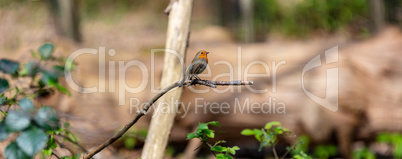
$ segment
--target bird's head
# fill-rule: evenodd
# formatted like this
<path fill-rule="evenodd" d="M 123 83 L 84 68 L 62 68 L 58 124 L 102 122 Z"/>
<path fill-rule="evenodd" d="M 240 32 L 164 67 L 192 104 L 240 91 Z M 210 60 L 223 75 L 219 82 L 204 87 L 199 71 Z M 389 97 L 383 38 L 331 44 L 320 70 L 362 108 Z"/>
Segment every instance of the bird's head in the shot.
<path fill-rule="evenodd" d="M 207 59 L 207 54 L 210 53 L 204 50 L 202 50 L 198 52 L 196 56 L 196 57 L 200 58 L 204 58 Z"/>

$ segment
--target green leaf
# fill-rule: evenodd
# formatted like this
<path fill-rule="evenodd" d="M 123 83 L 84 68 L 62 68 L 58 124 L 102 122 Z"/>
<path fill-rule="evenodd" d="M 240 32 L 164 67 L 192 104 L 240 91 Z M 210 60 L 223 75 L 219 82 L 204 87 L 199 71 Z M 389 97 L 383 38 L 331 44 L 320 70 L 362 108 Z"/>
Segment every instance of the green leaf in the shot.
<path fill-rule="evenodd" d="M 24 66 L 20 72 L 18 73 L 22 76 L 31 76 L 31 77 L 36 75 L 39 71 L 39 64 L 36 62 L 32 62 L 34 61 L 30 62 L 24 65 Z"/>
<path fill-rule="evenodd" d="M 28 129 L 24 131 L 20 134 L 16 140 L 16 141 L 18 145 L 21 149 L 23 151 L 30 156 L 34 156 L 34 155 L 45 147 L 48 140 L 48 137 L 46 133 L 42 130 L 39 128 L 35 126 L 33 126 Z"/>
<path fill-rule="evenodd" d="M 58 78 L 54 76 L 48 72 L 44 71 L 43 73 L 42 71 L 42 76 L 41 81 L 45 84 L 49 86 L 56 86 L 58 82 Z"/>
<path fill-rule="evenodd" d="M 32 50 L 31 49 L 31 53 L 32 57 L 37 58 L 39 57 L 38 53 Z"/>
<path fill-rule="evenodd" d="M 377 136 L 377 142 L 384 143 L 391 142 L 392 141 L 391 136 L 389 133 L 382 133 L 378 135 Z"/>
<path fill-rule="evenodd" d="M 254 135 L 257 140 L 260 141 L 261 141 L 261 135 L 263 134 L 261 130 L 257 129 L 253 129 L 255 135 Z"/>
<path fill-rule="evenodd" d="M 220 123 L 217 121 L 210 121 L 212 122 L 208 122 L 207 125 L 209 125 L 221 127 Z"/>
<path fill-rule="evenodd" d="M 265 129 L 267 129 L 267 130 L 271 129 L 272 126 L 279 126 L 282 124 L 280 122 L 274 121 L 275 122 L 270 122 L 265 125 Z"/>
<path fill-rule="evenodd" d="M 237 146 L 235 146 L 231 148 L 227 148 L 227 150 L 230 154 L 235 155 L 236 154 L 236 150 L 240 150 L 241 149 Z"/>
<path fill-rule="evenodd" d="M 276 134 L 282 134 L 283 132 L 282 127 L 277 127 L 273 128 L 273 130 L 275 133 Z"/>
<path fill-rule="evenodd" d="M 29 159 L 30 157 L 22 151 L 19 147 L 16 142 L 13 142 L 9 144 L 5 150 L 5 154 L 4 152 L 6 158 L 9 159 Z"/>
<path fill-rule="evenodd" d="M 20 131 L 28 127 L 31 121 L 30 116 L 25 112 L 21 110 L 16 110 L 18 111 L 10 111 L 7 116 L 5 120 L 5 122 L 6 128 L 8 132 L 13 132 Z"/>
<path fill-rule="evenodd" d="M 0 125 L 0 141 L 1 141 L 7 138 L 9 134 L 6 130 L 6 128 L 4 122 L 1 122 Z"/>
<path fill-rule="evenodd" d="M 2 78 L 0 78 L 0 93 L 2 93 L 8 89 L 9 88 L 9 84 L 7 80 Z"/>
<path fill-rule="evenodd" d="M 207 130 L 202 131 L 207 135 L 207 137 L 212 138 L 214 138 L 214 130 L 207 129 Z"/>
<path fill-rule="evenodd" d="M 187 139 L 185 140 L 189 140 L 194 138 L 198 138 L 199 136 L 197 134 L 193 133 L 188 133 L 187 135 Z"/>
<path fill-rule="evenodd" d="M 42 60 L 46 60 L 50 58 L 52 54 L 54 49 L 54 45 L 50 43 L 46 43 L 42 45 L 39 49 L 40 55 L 41 53 L 41 58 Z"/>
<path fill-rule="evenodd" d="M 7 74 L 15 74 L 17 71 L 19 67 L 19 63 L 11 60 L 5 59 L 1 59 L 0 62 L 0 71 L 1 71 Z"/>
<path fill-rule="evenodd" d="M 217 154 L 216 157 L 216 159 L 227 159 L 224 154 Z"/>
<path fill-rule="evenodd" d="M 1 96 L 5 94 L 2 94 L 0 97 L 0 105 L 2 105 L 6 103 L 8 99 L 6 98 L 8 97 L 3 96 Z"/>
<path fill-rule="evenodd" d="M 64 156 L 60 158 L 62 159 L 77 159 L 81 158 L 81 154 L 79 154 L 75 155 L 70 157 L 71 156 Z"/>
<path fill-rule="evenodd" d="M 396 142 L 393 144 L 394 148 L 394 153 L 393 153 L 396 158 L 402 158 L 402 144 L 399 140 L 398 142 Z"/>
<path fill-rule="evenodd" d="M 45 154 L 48 156 L 50 156 L 52 153 L 52 149 L 44 149 L 43 152 Z"/>
<path fill-rule="evenodd" d="M 269 143 L 268 142 L 264 140 L 264 142 L 263 140 L 260 144 L 259 150 L 257 151 L 261 152 L 262 148 L 269 145 Z"/>
<path fill-rule="evenodd" d="M 254 135 L 255 133 L 253 130 L 249 129 L 244 129 L 243 131 L 242 129 L 241 135 L 250 136 L 250 135 Z"/>
<path fill-rule="evenodd" d="M 224 154 L 224 157 L 227 159 L 233 159 L 230 155 L 226 154 Z"/>
<path fill-rule="evenodd" d="M 69 96 L 71 96 L 71 95 L 70 91 L 59 83 L 58 84 L 57 82 L 56 87 L 60 92 L 65 93 Z"/>
<path fill-rule="evenodd" d="M 231 148 L 234 150 L 239 150 L 241 149 L 237 146 L 235 146 Z"/>
<path fill-rule="evenodd" d="M 23 111 L 27 112 L 31 112 L 34 111 L 34 105 L 33 103 L 30 99 L 26 98 L 22 98 L 24 99 L 19 100 L 19 105 Z"/>
<path fill-rule="evenodd" d="M 212 148 L 211 146 L 211 151 L 222 152 L 223 152 L 222 146 L 213 146 Z"/>
<path fill-rule="evenodd" d="M 60 77 L 64 76 L 64 68 L 63 66 L 55 65 L 55 67 L 54 65 L 50 71 L 55 77 Z"/>
<path fill-rule="evenodd" d="M 52 134 L 49 140 L 48 139 L 47 146 L 48 148 L 53 149 L 57 148 L 57 144 L 54 139 L 53 135 Z"/>
<path fill-rule="evenodd" d="M 41 107 L 35 117 L 35 120 L 38 125 L 47 130 L 57 130 L 60 126 L 58 117 L 55 111 L 50 107 Z"/>
<path fill-rule="evenodd" d="M 124 141 L 124 144 L 126 149 L 133 149 L 135 147 L 136 143 L 136 142 L 135 138 L 129 137 L 130 138 L 126 138 Z"/>
<path fill-rule="evenodd" d="M 199 123 L 199 126 L 197 128 L 197 132 L 199 129 L 199 131 L 208 129 L 208 124 L 206 123 Z"/>

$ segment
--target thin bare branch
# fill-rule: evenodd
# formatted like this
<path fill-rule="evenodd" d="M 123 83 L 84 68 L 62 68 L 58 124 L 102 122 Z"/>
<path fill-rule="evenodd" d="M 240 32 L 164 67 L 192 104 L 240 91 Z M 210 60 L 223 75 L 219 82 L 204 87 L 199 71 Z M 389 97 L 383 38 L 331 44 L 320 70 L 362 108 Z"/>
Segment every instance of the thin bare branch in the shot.
<path fill-rule="evenodd" d="M 237 86 L 242 85 L 253 85 L 253 81 L 218 81 L 198 80 L 199 79 L 188 80 L 184 82 L 184 77 L 182 80 L 174 83 L 162 90 L 157 94 L 146 104 L 142 110 L 138 111 L 136 116 L 120 130 L 114 135 L 110 138 L 87 154 L 84 158 L 85 159 L 89 159 L 91 158 L 96 154 L 117 140 L 135 124 L 142 116 L 146 114 L 149 109 L 158 99 L 171 90 L 177 87 L 185 85 L 188 86 L 197 85 L 195 84 L 203 85 L 214 88 L 216 88 L 216 85 L 233 85 Z"/>

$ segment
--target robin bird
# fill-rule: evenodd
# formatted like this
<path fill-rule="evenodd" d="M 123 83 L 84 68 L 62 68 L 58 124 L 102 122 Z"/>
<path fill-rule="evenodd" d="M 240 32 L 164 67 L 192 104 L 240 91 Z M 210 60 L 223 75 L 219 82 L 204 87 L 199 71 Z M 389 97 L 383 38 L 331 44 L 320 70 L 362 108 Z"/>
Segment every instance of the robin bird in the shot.
<path fill-rule="evenodd" d="M 203 72 L 207 66 L 208 62 L 207 54 L 210 53 L 204 50 L 200 50 L 195 56 L 189 66 L 186 73 L 188 78 L 189 78 L 191 81 L 193 77 L 197 79 L 200 79 L 197 75 Z"/>

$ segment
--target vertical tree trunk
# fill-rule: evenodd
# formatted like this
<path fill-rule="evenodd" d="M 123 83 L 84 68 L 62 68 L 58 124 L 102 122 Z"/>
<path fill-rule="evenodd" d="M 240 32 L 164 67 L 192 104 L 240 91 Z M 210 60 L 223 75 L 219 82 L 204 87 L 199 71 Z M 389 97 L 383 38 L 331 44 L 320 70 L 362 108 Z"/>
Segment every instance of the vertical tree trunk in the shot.
<path fill-rule="evenodd" d="M 384 4 L 383 0 L 370 0 L 371 10 L 372 19 L 375 27 L 376 32 L 377 31 L 381 30 L 384 26 L 385 22 L 385 17 Z"/>
<path fill-rule="evenodd" d="M 243 43 L 244 42 L 249 43 L 254 41 L 254 31 L 253 18 L 254 20 L 253 0 L 240 0 L 241 18 L 242 24 L 241 28 L 242 32 L 243 35 L 241 35 Z"/>
<path fill-rule="evenodd" d="M 142 159 L 159 159 L 163 158 L 167 144 L 178 106 L 177 101 L 179 101 L 182 93 L 182 88 L 180 87 L 165 94 L 160 101 L 157 108 L 159 113 L 155 114 L 151 122 L 149 130 L 142 154 Z M 171 4 L 171 10 L 169 16 L 169 20 L 167 34 L 166 49 L 174 51 L 183 58 L 185 57 L 189 32 L 192 9 L 193 0 L 172 0 Z M 182 79 L 182 73 L 183 75 L 180 59 L 174 54 L 166 52 L 165 55 L 165 63 L 161 83 L 161 87 L 164 88 L 169 85 Z"/>
<path fill-rule="evenodd" d="M 77 42 L 81 42 L 81 38 L 79 28 L 78 6 L 77 0 L 48 0 L 49 9 L 55 25 L 56 31 L 59 35 L 69 38 Z"/>

